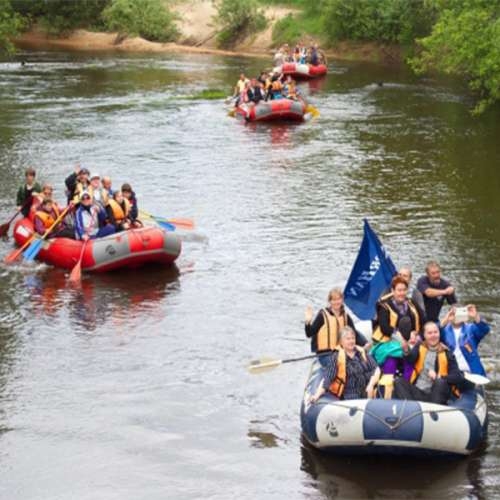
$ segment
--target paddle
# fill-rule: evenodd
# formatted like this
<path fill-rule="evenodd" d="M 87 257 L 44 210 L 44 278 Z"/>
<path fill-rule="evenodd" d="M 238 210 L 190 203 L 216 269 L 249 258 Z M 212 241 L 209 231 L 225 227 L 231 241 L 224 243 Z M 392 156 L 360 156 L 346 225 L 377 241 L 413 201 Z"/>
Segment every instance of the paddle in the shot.
<path fill-rule="evenodd" d="M 156 222 L 167 230 L 171 231 L 175 231 L 176 228 L 189 229 L 194 229 L 194 222 L 192 219 L 184 218 L 177 218 L 167 219 L 163 217 L 153 215 L 147 212 L 140 210 L 141 217 L 145 217 L 155 221 Z"/>
<path fill-rule="evenodd" d="M 66 208 L 59 216 L 54 222 L 45 232 L 42 236 L 32 243 L 30 245 L 23 253 L 23 256 L 26 261 L 33 261 L 36 257 L 41 249 L 43 242 L 47 237 L 53 230 L 62 220 L 68 211 L 73 205 L 71 204 L 66 207 Z M 36 235 L 35 233 L 31 239 L 33 239 Z"/>
<path fill-rule="evenodd" d="M 320 115 L 320 114 L 319 110 L 315 107 L 311 105 L 307 105 L 306 108 L 304 117 L 307 119 L 310 119 L 305 116 L 308 115 L 308 117 L 314 118 L 318 118 Z"/>
<path fill-rule="evenodd" d="M 489 383 L 490 379 L 482 375 L 478 374 L 468 373 L 470 372 L 464 372 L 463 374 L 465 379 L 472 383 L 476 384 L 477 385 L 485 385 Z"/>
<path fill-rule="evenodd" d="M 73 284 L 77 284 L 80 282 L 81 278 L 81 265 L 84 253 L 87 243 L 90 240 L 87 240 L 83 243 L 79 258 L 77 263 L 72 270 L 69 277 L 69 282 Z"/>
<path fill-rule="evenodd" d="M 9 221 L 1 225 L 0 226 L 0 237 L 4 237 L 8 232 L 10 225 L 12 222 L 17 216 L 26 206 L 32 202 L 32 196 L 29 196 L 28 198 L 18 211 L 16 211 Z"/>
<path fill-rule="evenodd" d="M 315 358 L 316 354 L 295 358 L 282 359 L 263 358 L 256 360 L 252 360 L 248 366 L 249 372 L 255 374 L 260 373 L 274 369 L 282 364 L 305 360 Z"/>

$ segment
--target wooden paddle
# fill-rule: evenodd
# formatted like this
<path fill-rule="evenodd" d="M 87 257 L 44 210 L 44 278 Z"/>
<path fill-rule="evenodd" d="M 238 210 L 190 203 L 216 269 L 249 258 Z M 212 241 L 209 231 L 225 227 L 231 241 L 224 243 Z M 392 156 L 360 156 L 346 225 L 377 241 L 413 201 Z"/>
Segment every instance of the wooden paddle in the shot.
<path fill-rule="evenodd" d="M 81 266 L 84 253 L 87 243 L 90 240 L 87 240 L 83 242 L 83 243 L 79 258 L 77 263 L 72 270 L 69 277 L 69 282 L 72 284 L 77 284 L 80 282 L 81 278 Z"/>
<path fill-rule="evenodd" d="M 255 374 L 260 373 L 271 370 L 278 367 L 282 364 L 305 360 L 314 358 L 317 354 L 313 354 L 301 357 L 284 359 L 263 358 L 256 360 L 251 361 L 247 368 L 249 372 Z"/>

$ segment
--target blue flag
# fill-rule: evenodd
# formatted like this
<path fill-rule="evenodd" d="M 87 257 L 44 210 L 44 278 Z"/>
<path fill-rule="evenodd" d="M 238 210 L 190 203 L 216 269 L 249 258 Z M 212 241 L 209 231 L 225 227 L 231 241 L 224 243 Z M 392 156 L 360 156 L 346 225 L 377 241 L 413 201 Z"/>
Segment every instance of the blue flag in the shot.
<path fill-rule="evenodd" d="M 396 268 L 390 257 L 386 252 L 378 237 L 365 218 L 364 223 L 364 237 L 357 257 L 344 291 L 345 303 L 359 319 L 365 320 L 372 319 L 375 315 L 375 306 L 382 293 L 390 283 L 393 277 L 396 273 Z"/>

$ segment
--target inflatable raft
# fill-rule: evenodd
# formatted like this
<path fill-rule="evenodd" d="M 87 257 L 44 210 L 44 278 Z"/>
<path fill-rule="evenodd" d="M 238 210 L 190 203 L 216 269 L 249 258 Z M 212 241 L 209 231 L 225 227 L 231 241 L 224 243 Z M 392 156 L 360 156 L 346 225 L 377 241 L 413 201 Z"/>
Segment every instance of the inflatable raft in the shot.
<path fill-rule="evenodd" d="M 306 106 L 304 102 L 300 100 L 293 100 L 285 98 L 270 100 L 266 102 L 262 101 L 255 105 L 241 104 L 236 109 L 236 116 L 250 122 L 267 121 L 303 121 L 306 110 Z"/>
<path fill-rule="evenodd" d="M 93 272 L 103 272 L 110 271 L 120 268 L 136 268 L 146 264 L 153 263 L 167 265 L 173 263 L 181 252 L 181 241 L 174 233 L 164 231 L 161 227 L 151 226 L 142 228 L 134 229 L 121 232 L 102 238 L 91 240 L 86 244 L 82 259 L 82 270 Z M 56 237 L 46 239 L 37 257 L 42 262 L 66 269 L 72 269 L 78 260 L 82 249 L 83 241 Z M 22 246 L 34 231 L 32 222 L 25 217 L 14 226 L 14 237 L 17 244 Z"/>
<path fill-rule="evenodd" d="M 464 392 L 458 399 L 451 399 L 448 406 L 415 401 L 375 399 L 364 399 L 340 401 L 330 393 L 325 394 L 315 405 L 308 404 L 310 395 L 314 394 L 323 377 L 323 369 L 315 359 L 305 390 L 301 410 L 301 424 L 304 437 L 312 446 L 323 451 L 336 454 L 431 455 L 445 455 L 458 456 L 469 455 L 477 449 L 485 439 L 487 430 L 487 405 L 481 389 Z"/>
<path fill-rule="evenodd" d="M 298 80 L 306 80 L 320 77 L 326 75 L 327 71 L 327 65 L 321 64 L 314 66 L 309 64 L 289 63 L 284 63 L 283 65 L 275 67 L 272 72 L 275 73 L 284 74 L 286 78 L 286 76 L 291 75 L 293 79 Z"/>

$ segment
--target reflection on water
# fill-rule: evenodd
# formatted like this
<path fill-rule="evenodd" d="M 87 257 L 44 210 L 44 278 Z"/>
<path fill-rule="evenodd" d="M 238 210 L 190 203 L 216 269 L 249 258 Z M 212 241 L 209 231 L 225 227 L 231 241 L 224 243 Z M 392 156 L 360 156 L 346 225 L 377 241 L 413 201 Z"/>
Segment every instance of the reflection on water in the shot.
<path fill-rule="evenodd" d="M 303 356 L 310 349 L 303 333 L 303 310 L 308 303 L 320 308 L 330 287 L 344 285 L 361 241 L 363 216 L 371 221 L 397 265 L 411 264 L 417 277 L 430 257 L 439 259 L 462 300 L 475 303 L 494 328 L 481 349 L 492 358 L 497 358 L 500 284 L 500 184 L 497 116 L 470 117 L 462 89 L 447 81 L 420 81 L 403 69 L 356 63 L 331 63 L 328 78 L 299 84 L 302 92 L 321 116 L 301 124 L 242 124 L 228 117 L 222 101 L 177 99 L 205 88 L 232 89 L 240 71 L 258 75 L 263 60 L 197 55 L 107 55 L 31 53 L 27 67 L 0 62 L 0 223 L 9 219 L 24 167 L 34 164 L 41 180 L 54 184 L 56 200 L 64 200 L 64 180 L 76 162 L 112 177 L 114 186 L 130 181 L 142 208 L 158 215 L 195 218 L 197 231 L 183 234 L 183 250 L 176 269 L 155 268 L 104 275 L 84 275 L 80 288 L 69 287 L 66 273 L 44 266 L 0 266 L 0 429 L 12 430 L 0 434 L 0 497 L 26 499 L 42 498 L 179 499 L 396 497 L 493 498 L 500 487 L 499 399 L 498 382 L 488 387 L 490 433 L 484 454 L 454 462 L 405 462 L 325 457 L 301 445 L 299 407 L 309 363 L 291 363 L 257 378 L 246 373 L 247 361 L 265 356 L 284 358 Z M 13 247 L 0 241 L 0 257 Z"/>

